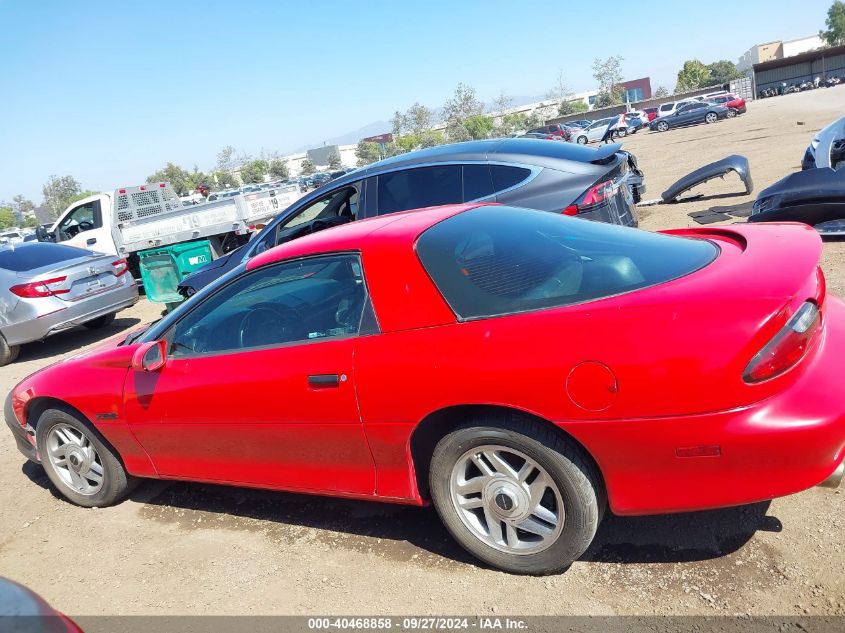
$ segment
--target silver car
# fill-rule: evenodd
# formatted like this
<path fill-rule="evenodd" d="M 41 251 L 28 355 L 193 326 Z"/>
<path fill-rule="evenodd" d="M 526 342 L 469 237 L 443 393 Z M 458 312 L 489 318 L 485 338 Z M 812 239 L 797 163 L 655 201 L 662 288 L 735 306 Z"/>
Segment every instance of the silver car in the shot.
<path fill-rule="evenodd" d="M 58 332 L 80 325 L 95 328 L 104 327 L 113 321 L 117 312 L 135 304 L 139 298 L 137 286 L 128 269 L 126 261 L 117 257 L 54 243 L 28 242 L 0 248 L 0 366 L 13 362 L 17 357 L 21 344 L 43 339 Z"/>

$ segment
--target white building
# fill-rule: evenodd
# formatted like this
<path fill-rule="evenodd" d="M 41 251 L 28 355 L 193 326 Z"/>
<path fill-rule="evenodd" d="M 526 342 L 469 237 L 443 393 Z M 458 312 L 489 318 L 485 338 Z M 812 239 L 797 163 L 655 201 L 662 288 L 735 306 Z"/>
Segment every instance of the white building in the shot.
<path fill-rule="evenodd" d="M 737 66 L 740 71 L 750 71 L 753 65 L 768 61 L 790 57 L 806 52 L 821 48 L 824 44 L 818 34 L 787 41 L 773 41 L 753 46 L 740 57 Z"/>

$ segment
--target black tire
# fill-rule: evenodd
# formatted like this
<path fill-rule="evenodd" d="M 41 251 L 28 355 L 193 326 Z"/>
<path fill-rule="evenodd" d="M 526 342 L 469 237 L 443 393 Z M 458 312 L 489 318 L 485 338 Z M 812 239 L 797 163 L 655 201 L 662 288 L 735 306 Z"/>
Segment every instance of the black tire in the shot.
<path fill-rule="evenodd" d="M 658 132 L 663 132 L 668 131 L 669 127 L 668 123 L 664 122 L 659 122 L 655 127 Z"/>
<path fill-rule="evenodd" d="M 456 429 L 441 439 L 434 449 L 429 474 L 433 503 L 444 524 L 456 541 L 471 554 L 489 565 L 512 573 L 538 575 L 558 573 L 567 569 L 590 545 L 604 514 L 606 498 L 601 477 L 592 462 L 578 445 L 553 429 L 533 420 L 503 415 L 474 420 Z M 565 517 L 561 531 L 551 545 L 535 553 L 517 554 L 500 551 L 479 538 L 462 521 L 452 500 L 451 485 L 452 470 L 459 459 L 475 446 L 495 445 L 516 450 L 531 458 L 548 473 L 561 495 Z"/>
<path fill-rule="evenodd" d="M 94 319 L 83 324 L 86 327 L 90 329 L 99 329 L 105 327 L 109 325 L 114 321 L 116 317 L 116 313 L 110 313 Z"/>
<path fill-rule="evenodd" d="M 6 341 L 4 337 L 0 334 L 0 367 L 7 365 L 15 361 L 19 355 L 20 349 L 20 345 L 9 345 Z"/>
<path fill-rule="evenodd" d="M 617 130 L 616 134 L 618 138 L 624 138 L 628 133 L 626 129 L 620 129 L 618 130 Z"/>
<path fill-rule="evenodd" d="M 578 136 L 576 140 L 577 144 L 586 145 L 588 141 L 587 137 L 582 135 L 583 136 Z"/>
<path fill-rule="evenodd" d="M 732 108 L 728 110 L 727 114 L 727 118 L 735 118 L 738 114 L 738 112 L 734 109 Z"/>
<path fill-rule="evenodd" d="M 708 112 L 705 116 L 705 122 L 709 124 L 711 123 L 715 123 L 718 119 L 718 114 L 714 112 Z"/>
<path fill-rule="evenodd" d="M 120 502 L 134 487 L 138 481 L 127 474 L 117 454 L 94 427 L 71 409 L 57 406 L 43 411 L 36 422 L 36 442 L 44 469 L 48 477 L 57 490 L 70 502 L 83 507 L 105 507 Z M 61 478 L 47 453 L 47 439 L 52 429 L 59 424 L 70 426 L 84 435 L 99 455 L 103 470 L 103 479 L 101 488 L 95 494 L 82 494 L 76 491 Z"/>

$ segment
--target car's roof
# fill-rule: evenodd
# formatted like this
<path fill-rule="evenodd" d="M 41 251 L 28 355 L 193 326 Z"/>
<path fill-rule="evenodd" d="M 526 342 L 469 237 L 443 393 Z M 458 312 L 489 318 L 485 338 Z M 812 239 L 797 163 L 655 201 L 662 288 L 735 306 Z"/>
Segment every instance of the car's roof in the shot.
<path fill-rule="evenodd" d="M 477 203 L 447 205 L 384 215 L 349 223 L 299 238 L 275 247 L 253 258 L 247 265 L 248 270 L 287 259 L 322 253 L 350 251 L 358 251 L 372 239 L 376 233 L 391 224 L 391 238 L 411 243 L 425 230 L 444 219 L 478 206 L 484 206 Z"/>

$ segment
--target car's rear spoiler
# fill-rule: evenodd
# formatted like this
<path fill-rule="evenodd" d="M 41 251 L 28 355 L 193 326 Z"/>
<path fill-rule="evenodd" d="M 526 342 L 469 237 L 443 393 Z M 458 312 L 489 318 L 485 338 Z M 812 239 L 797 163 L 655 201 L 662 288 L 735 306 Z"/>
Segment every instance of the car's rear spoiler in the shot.
<path fill-rule="evenodd" d="M 740 155 L 732 155 L 723 159 L 704 166 L 692 172 L 675 182 L 661 195 L 663 202 L 671 202 L 677 200 L 680 194 L 698 185 L 718 177 L 723 177 L 731 171 L 735 171 L 745 185 L 745 193 L 750 194 L 753 190 L 753 183 L 747 158 Z"/>
<path fill-rule="evenodd" d="M 616 143 L 612 144 L 608 144 L 602 145 L 595 149 L 594 157 L 590 161 L 590 163 L 599 165 L 606 164 L 612 161 L 616 153 L 621 149 L 622 145 L 621 143 Z"/>

